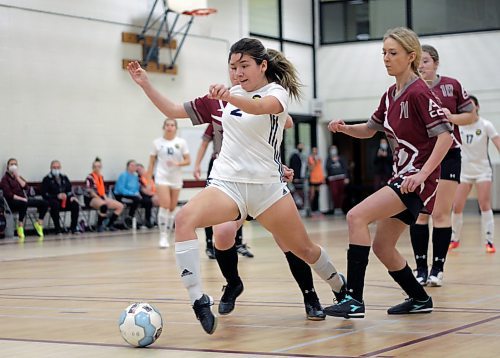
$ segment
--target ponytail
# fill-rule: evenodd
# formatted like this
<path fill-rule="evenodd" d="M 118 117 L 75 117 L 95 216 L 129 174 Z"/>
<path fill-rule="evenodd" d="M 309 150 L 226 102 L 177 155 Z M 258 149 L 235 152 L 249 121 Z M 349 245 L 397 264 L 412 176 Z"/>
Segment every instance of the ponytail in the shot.
<path fill-rule="evenodd" d="M 269 80 L 277 83 L 289 91 L 291 97 L 299 101 L 301 97 L 301 87 L 303 86 L 298 77 L 297 71 L 294 65 L 279 51 L 272 49 L 267 49 L 268 65 L 266 72 L 266 76 Z"/>

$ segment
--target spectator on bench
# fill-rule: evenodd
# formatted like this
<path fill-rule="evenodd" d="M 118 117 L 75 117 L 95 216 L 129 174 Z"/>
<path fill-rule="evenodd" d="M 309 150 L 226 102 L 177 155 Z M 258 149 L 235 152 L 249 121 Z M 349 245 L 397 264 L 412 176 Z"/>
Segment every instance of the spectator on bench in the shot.
<path fill-rule="evenodd" d="M 158 196 L 156 192 L 156 186 L 153 178 L 149 179 L 148 178 L 147 172 L 145 168 L 142 164 L 137 164 L 137 171 L 139 178 L 140 188 L 140 192 L 143 200 L 147 200 L 151 201 L 152 206 L 159 207 L 159 200 Z M 153 220 L 150 221 L 153 222 Z"/>
<path fill-rule="evenodd" d="M 43 221 L 49 205 L 45 200 L 41 199 L 29 198 L 26 194 L 24 190 L 27 189 L 27 181 L 19 174 L 18 167 L 18 161 L 12 157 L 7 163 L 7 170 L 0 182 L 0 188 L 4 191 L 4 196 L 11 210 L 18 213 L 17 234 L 20 240 L 24 240 L 25 236 L 24 229 L 24 221 L 28 207 L 37 207 L 39 217 L 37 221 L 33 223 L 35 231 L 42 240 L 44 236 L 43 227 Z"/>
<path fill-rule="evenodd" d="M 111 198 L 107 197 L 105 190 L 104 180 L 101 173 L 102 165 L 100 158 L 96 158 L 92 165 L 92 172 L 86 177 L 86 187 L 84 199 L 86 206 L 96 209 L 98 211 L 97 230 L 100 233 L 106 229 L 113 231 L 117 230 L 114 225 L 115 221 L 120 216 L 125 206 L 120 202 Z M 107 217 L 108 209 L 113 209 L 113 211 L 106 226 L 104 225 L 104 221 Z"/>
<path fill-rule="evenodd" d="M 51 216 L 54 223 L 55 233 L 59 234 L 63 232 L 60 223 L 60 211 L 71 211 L 71 218 L 70 229 L 72 234 L 79 234 L 80 232 L 77 228 L 78 219 L 80 206 L 77 197 L 73 194 L 71 183 L 67 176 L 61 173 L 61 163 L 57 160 L 53 160 L 50 165 L 50 173 L 43 178 L 41 189 L 42 196 L 49 202 Z"/>
<path fill-rule="evenodd" d="M 114 193 L 117 200 L 124 202 L 125 199 L 131 202 L 126 204 L 130 207 L 128 216 L 125 220 L 126 225 L 130 227 L 132 224 L 135 213 L 140 204 L 145 210 L 146 226 L 151 227 L 151 213 L 152 205 L 151 200 L 144 200 L 140 193 L 140 188 L 139 179 L 137 173 L 137 163 L 133 160 L 129 160 L 127 163 L 127 169 L 119 177 L 114 188 Z"/>

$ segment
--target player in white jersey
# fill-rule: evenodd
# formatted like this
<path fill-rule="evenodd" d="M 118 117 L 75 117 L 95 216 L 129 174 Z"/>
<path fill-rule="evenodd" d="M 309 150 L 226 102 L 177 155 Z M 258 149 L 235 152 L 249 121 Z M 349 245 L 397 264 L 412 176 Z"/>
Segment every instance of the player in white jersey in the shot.
<path fill-rule="evenodd" d="M 146 73 L 137 62 L 132 62 L 127 67 L 132 78 L 142 89 L 155 106 L 168 117 L 183 118 L 189 118 L 194 126 L 209 122 L 212 126 L 217 144 L 216 153 L 220 152 L 222 145 L 222 130 L 221 115 L 226 103 L 220 100 L 211 99 L 206 95 L 182 104 L 176 104 L 153 87 Z M 234 308 L 237 297 L 243 292 L 243 284 L 238 272 L 238 251 L 236 234 L 238 227 L 232 222 L 214 226 L 215 242 L 215 257 L 227 284 L 223 288 L 223 294 L 219 302 L 219 313 L 225 315 L 230 313 Z M 278 238 L 273 237 L 286 257 L 290 270 L 300 289 L 303 296 L 307 319 L 312 320 L 324 320 L 326 315 L 324 313 L 315 289 L 310 266 L 290 251 Z M 284 179 L 288 181 L 293 179 L 293 171 L 283 166 Z M 234 70 L 230 69 L 229 73 L 232 85 L 239 83 Z M 293 121 L 289 115 L 285 124 L 285 128 L 293 127 Z M 268 56 L 276 56 L 275 50 L 268 49 Z"/>
<path fill-rule="evenodd" d="M 164 248 L 169 247 L 169 235 L 172 236 L 174 220 L 174 212 L 178 202 L 179 194 L 183 184 L 182 175 L 182 166 L 186 166 L 190 164 L 190 157 L 188 147 L 186 142 L 183 138 L 177 137 L 177 123 L 175 119 L 167 118 L 163 124 L 164 136 L 154 140 L 147 173 L 150 179 L 155 169 L 155 175 L 154 175 L 160 206 L 158 213 L 158 222 L 160 233 L 159 247 Z"/>
<path fill-rule="evenodd" d="M 299 97 L 299 83 L 294 66 L 277 51 L 271 56 L 259 40 L 245 38 L 232 45 L 228 63 L 235 72 L 241 84 L 230 89 L 223 85 L 211 85 L 209 91 L 210 98 L 223 100 L 228 103 L 224 109 L 221 120 L 224 132 L 224 138 L 219 156 L 215 161 L 207 186 L 187 203 L 179 212 L 176 218 L 176 258 L 182 281 L 187 290 L 196 315 L 205 331 L 211 335 L 215 330 L 218 321 L 211 311 L 212 299 L 202 291 L 198 244 L 196 233 L 197 228 L 224 223 L 238 227 L 248 215 L 252 216 L 295 254 L 309 264 L 340 298 L 345 295 L 344 282 L 338 274 L 325 251 L 310 240 L 288 189 L 282 178 L 283 174 L 279 150 L 287 114 L 289 91 L 294 98 Z"/>
<path fill-rule="evenodd" d="M 470 125 L 460 127 L 460 132 L 462 139 L 462 169 L 459 186 L 456 193 L 453 210 L 452 227 L 453 231 L 452 238 L 449 248 L 454 249 L 458 248 L 463 222 L 463 212 L 466 200 L 474 184 L 476 186 L 478 201 L 481 212 L 481 220 L 482 234 L 485 241 L 486 249 L 487 253 L 495 253 L 496 249 L 493 242 L 494 236 L 494 220 L 491 203 L 492 169 L 488 154 L 488 146 L 490 139 L 494 144 L 500 153 L 500 137 L 492 123 L 484 118 L 479 117 L 478 121 Z M 476 106 L 476 111 L 479 112 L 479 104 L 476 97 L 470 96 Z"/>

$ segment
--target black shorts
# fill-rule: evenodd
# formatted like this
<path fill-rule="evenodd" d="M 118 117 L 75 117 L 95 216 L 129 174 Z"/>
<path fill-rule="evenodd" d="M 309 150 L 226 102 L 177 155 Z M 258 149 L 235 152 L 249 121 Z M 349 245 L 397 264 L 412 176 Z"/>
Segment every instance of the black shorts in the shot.
<path fill-rule="evenodd" d="M 84 198 L 84 203 L 86 207 L 90 207 L 90 203 L 92 199 L 92 197 L 85 195 Z M 104 200 L 104 197 L 100 197 L 100 198 Z"/>
<path fill-rule="evenodd" d="M 460 183 L 461 165 L 461 150 L 458 148 L 451 148 L 448 152 L 441 163 L 441 168 L 440 179 L 454 181 Z"/>
<path fill-rule="evenodd" d="M 424 207 L 423 203 L 420 197 L 414 192 L 409 193 L 405 194 L 401 193 L 400 186 L 403 179 L 399 178 L 394 181 L 388 184 L 387 185 L 394 190 L 401 200 L 406 207 L 405 210 L 391 217 L 398 219 L 407 225 L 411 225 L 415 223 L 420 213 Z"/>

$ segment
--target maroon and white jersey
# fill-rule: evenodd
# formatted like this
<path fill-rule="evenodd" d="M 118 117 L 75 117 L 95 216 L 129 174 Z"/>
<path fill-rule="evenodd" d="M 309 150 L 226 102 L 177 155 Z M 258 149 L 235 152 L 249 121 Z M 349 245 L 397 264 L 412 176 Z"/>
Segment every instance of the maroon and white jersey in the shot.
<path fill-rule="evenodd" d="M 184 107 L 194 126 L 207 123 L 209 124 L 202 138 L 213 141 L 213 156 L 217 156 L 220 152 L 222 145 L 223 132 L 221 118 L 223 110 L 226 105 L 226 102 L 219 100 L 208 98 L 207 94 L 203 97 L 199 97 L 192 101 L 186 102 L 184 103 Z"/>
<path fill-rule="evenodd" d="M 429 86 L 435 95 L 439 98 L 441 107 L 446 108 L 453 114 L 457 114 L 467 112 L 472 112 L 474 109 L 473 103 L 465 90 L 460 83 L 460 82 L 452 78 L 438 75 L 437 79 L 431 84 Z M 453 129 L 453 135 L 454 139 L 451 148 L 460 148 L 462 142 L 458 126 L 450 123 Z"/>
<path fill-rule="evenodd" d="M 368 127 L 372 129 L 385 132 L 393 150 L 393 176 L 389 182 L 415 174 L 421 169 L 430 156 L 434 148 L 437 136 L 444 132 L 451 132 L 452 129 L 442 109 L 438 104 L 438 100 L 422 79 L 417 78 L 410 83 L 395 97 L 396 85 L 391 86 L 381 99 L 379 106 L 367 123 Z M 430 214 L 433 208 L 437 185 L 440 174 L 440 166 L 438 166 L 428 177 L 417 192 L 427 210 Z"/>

